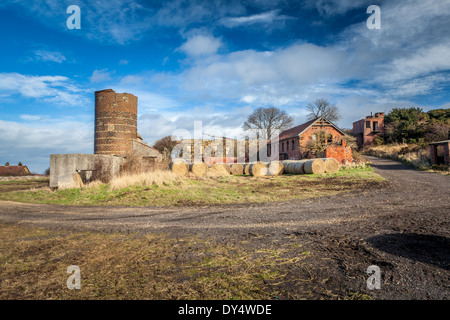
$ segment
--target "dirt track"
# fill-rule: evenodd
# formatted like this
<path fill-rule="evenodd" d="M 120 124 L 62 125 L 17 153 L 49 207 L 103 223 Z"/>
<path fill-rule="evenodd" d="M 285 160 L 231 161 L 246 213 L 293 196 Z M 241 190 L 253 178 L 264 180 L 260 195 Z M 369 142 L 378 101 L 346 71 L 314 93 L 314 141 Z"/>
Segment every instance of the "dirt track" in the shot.
<path fill-rule="evenodd" d="M 228 243 L 239 243 L 243 240 L 259 239 L 248 243 L 255 248 L 280 245 L 290 237 L 294 237 L 312 253 L 306 270 L 304 265 L 286 270 L 289 279 L 304 278 L 307 271 L 314 280 L 307 284 L 314 293 L 313 298 L 329 298 L 347 292 L 358 292 L 370 295 L 376 299 L 448 299 L 450 295 L 450 244 L 449 211 L 450 177 L 434 173 L 428 173 L 412 170 L 395 161 L 368 157 L 373 162 L 375 170 L 389 181 L 387 188 L 316 199 L 265 204 L 177 208 L 131 208 L 85 207 L 27 204 L 0 201 L 0 221 L 38 226 L 55 229 L 85 230 L 108 232 L 167 232 L 179 236 L 187 233 Z M 381 290 L 369 291 L 366 287 L 366 268 L 373 264 L 380 267 L 382 275 L 382 286 Z M 289 281 L 285 281 L 283 290 L 290 291 Z"/>

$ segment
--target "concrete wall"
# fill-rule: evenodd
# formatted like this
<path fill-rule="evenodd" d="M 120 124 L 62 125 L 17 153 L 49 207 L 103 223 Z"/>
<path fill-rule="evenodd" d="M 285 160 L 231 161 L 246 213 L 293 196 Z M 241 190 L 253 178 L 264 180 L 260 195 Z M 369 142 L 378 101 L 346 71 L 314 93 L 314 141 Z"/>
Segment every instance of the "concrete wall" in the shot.
<path fill-rule="evenodd" d="M 154 158 L 156 162 L 161 162 L 162 160 L 162 154 L 157 150 L 140 141 L 136 139 L 133 139 L 132 144 L 132 153 L 139 155 L 140 157 L 147 158 Z"/>
<path fill-rule="evenodd" d="M 53 155 L 50 155 L 50 187 L 58 187 L 63 185 L 67 187 L 67 177 L 72 175 L 77 172 L 85 170 L 94 170 L 96 162 L 100 160 L 104 162 L 104 164 L 110 167 L 113 175 L 117 175 L 119 172 L 120 166 L 123 162 L 125 158 L 109 155 L 87 154 L 57 154 Z M 76 181 L 74 181 L 74 187 L 76 187 Z"/>

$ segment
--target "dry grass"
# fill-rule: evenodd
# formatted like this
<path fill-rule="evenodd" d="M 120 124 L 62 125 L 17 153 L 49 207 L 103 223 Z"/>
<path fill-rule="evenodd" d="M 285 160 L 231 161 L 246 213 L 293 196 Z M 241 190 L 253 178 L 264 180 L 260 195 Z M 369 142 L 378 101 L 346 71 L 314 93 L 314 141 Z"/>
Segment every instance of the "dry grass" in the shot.
<path fill-rule="evenodd" d="M 94 182 L 81 189 L 74 189 L 51 191 L 42 189 L 26 192 L 14 191 L 0 194 L 0 199 L 36 203 L 47 203 L 71 205 L 114 205 L 137 206 L 178 206 L 201 205 L 215 205 L 237 203 L 256 203 L 295 199 L 303 199 L 335 194 L 368 188 L 383 187 L 383 179 L 373 172 L 372 168 L 364 166 L 344 168 L 336 173 L 329 173 L 322 175 L 290 175 L 255 177 L 240 175 L 233 176 L 227 172 L 225 176 L 209 177 L 179 177 L 169 171 L 157 171 L 134 175 L 124 175 L 113 180 L 108 184 Z"/>
<path fill-rule="evenodd" d="M 363 149 L 363 153 L 369 155 L 397 160 L 398 160 L 417 169 L 429 171 L 437 171 L 443 173 L 448 173 L 450 168 L 447 166 L 431 166 L 430 152 L 427 146 L 422 146 L 415 144 L 400 144 L 396 143 L 394 144 L 375 146 L 371 146 Z"/>
<path fill-rule="evenodd" d="M 218 243 L 212 240 L 188 236 L 176 237 L 160 233 L 142 235 L 104 234 L 84 232 L 53 231 L 42 229 L 0 224 L 0 299 L 187 299 L 270 299 L 276 296 L 287 296 L 282 285 L 287 282 L 292 287 L 299 281 L 285 276 L 287 271 L 306 262 L 309 258 L 301 253 L 305 250 L 299 245 L 295 246 L 297 239 L 289 239 L 283 246 L 254 248 L 260 244 L 257 238 L 247 240 L 245 245 Z M 81 290 L 69 290 L 65 284 L 68 278 L 67 269 L 71 265 L 78 265 L 81 271 Z M 300 286 L 296 291 L 299 296 L 293 298 L 301 298 L 303 290 Z"/>
<path fill-rule="evenodd" d="M 112 179 L 109 183 L 110 188 L 113 190 L 117 190 L 133 186 L 149 187 L 150 186 L 156 185 L 158 186 L 167 185 L 175 181 L 179 180 L 179 176 L 171 171 L 167 170 L 155 170 L 155 171 L 132 174 L 123 174 L 120 176 Z M 101 182 L 95 181 L 91 183 L 86 187 L 99 187 L 101 184 Z"/>

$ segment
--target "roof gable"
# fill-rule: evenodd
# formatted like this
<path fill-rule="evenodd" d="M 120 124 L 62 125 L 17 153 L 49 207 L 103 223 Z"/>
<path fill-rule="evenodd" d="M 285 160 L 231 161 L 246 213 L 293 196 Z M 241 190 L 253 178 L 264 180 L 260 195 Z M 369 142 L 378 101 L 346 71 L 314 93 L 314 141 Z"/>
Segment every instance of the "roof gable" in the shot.
<path fill-rule="evenodd" d="M 345 133 L 339 128 L 329 120 L 324 117 L 319 117 L 317 118 L 309 121 L 300 125 L 284 131 L 280 133 L 279 138 L 279 140 L 282 140 L 298 136 L 302 134 L 308 129 L 317 123 L 321 120 L 325 122 L 329 122 L 327 123 L 334 128 L 343 135 L 345 135 Z"/>

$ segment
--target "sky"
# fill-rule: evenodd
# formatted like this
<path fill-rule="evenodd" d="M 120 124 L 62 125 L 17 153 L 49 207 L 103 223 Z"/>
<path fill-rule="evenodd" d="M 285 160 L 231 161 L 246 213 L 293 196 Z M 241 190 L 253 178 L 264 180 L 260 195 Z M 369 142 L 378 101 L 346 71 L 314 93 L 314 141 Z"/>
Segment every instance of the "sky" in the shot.
<path fill-rule="evenodd" d="M 49 167 L 49 154 L 94 153 L 94 91 L 111 88 L 117 92 L 127 92 L 138 96 L 138 131 L 150 146 L 158 139 L 176 132 L 193 132 L 194 121 L 201 121 L 204 133 L 241 137 L 243 121 L 258 107 L 276 106 L 291 115 L 296 125 L 307 121 L 306 104 L 322 97 L 338 107 L 341 118 L 336 124 L 342 128 L 351 128 L 353 122 L 375 112 L 387 112 L 396 107 L 419 107 L 425 110 L 450 107 L 450 0 L 386 1 L 343 0 L 339 1 L 311 0 L 300 1 L 276 0 L 235 1 L 199 0 L 149 1 L 127 0 L 68 1 L 44 0 L 29 1 L 3 0 L 0 4 L 0 163 L 26 164 L 32 172 L 41 173 Z M 71 4 L 80 7 L 80 29 L 68 29 L 67 22 L 73 13 L 66 10 Z M 371 4 L 380 7 L 380 29 L 368 29 L 367 22 L 373 13 L 366 10 Z"/>

